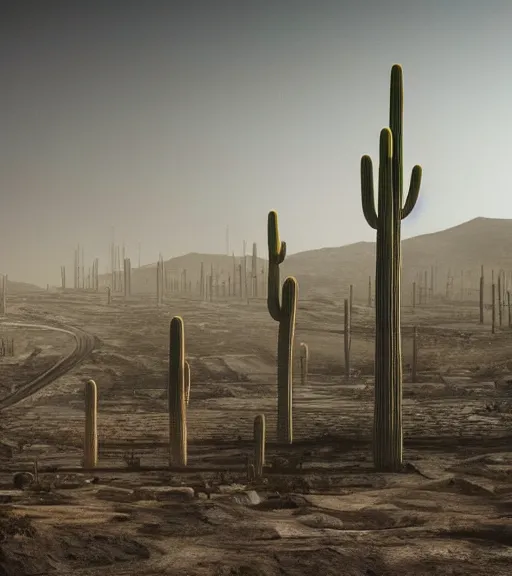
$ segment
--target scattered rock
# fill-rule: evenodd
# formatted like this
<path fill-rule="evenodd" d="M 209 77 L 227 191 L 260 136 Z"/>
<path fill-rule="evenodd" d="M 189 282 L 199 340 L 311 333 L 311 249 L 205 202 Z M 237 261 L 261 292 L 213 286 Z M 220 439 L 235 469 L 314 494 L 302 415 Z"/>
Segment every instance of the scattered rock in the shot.
<path fill-rule="evenodd" d="M 137 499 L 135 495 L 133 490 L 122 488 L 114 487 L 110 487 L 102 488 L 96 493 L 97 498 L 104 500 L 116 502 L 132 502 Z"/>
<path fill-rule="evenodd" d="M 242 505 L 249 506 L 253 506 L 257 505 L 261 503 L 261 499 L 257 492 L 253 490 L 247 490 L 245 491 L 237 492 L 230 494 L 229 499 L 232 503 Z"/>
<path fill-rule="evenodd" d="M 13 477 L 13 487 L 19 490 L 22 490 L 34 483 L 34 475 L 29 472 L 16 472 Z"/>
<path fill-rule="evenodd" d="M 341 530 L 345 527 L 343 521 L 339 519 L 323 513 L 314 513 L 298 517 L 298 521 L 303 524 L 307 526 L 312 528 L 325 529 L 330 529 Z"/>
<path fill-rule="evenodd" d="M 193 488 L 189 487 L 178 487 L 156 486 L 148 486 L 137 488 L 134 492 L 134 498 L 138 500 L 175 501 L 188 501 L 194 499 L 195 493 Z"/>

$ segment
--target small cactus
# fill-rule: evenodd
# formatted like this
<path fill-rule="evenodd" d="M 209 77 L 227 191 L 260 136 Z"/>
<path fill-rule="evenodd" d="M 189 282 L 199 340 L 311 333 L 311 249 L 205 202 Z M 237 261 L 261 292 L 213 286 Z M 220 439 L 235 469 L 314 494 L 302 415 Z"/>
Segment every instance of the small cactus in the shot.
<path fill-rule="evenodd" d="M 511 302 L 510 291 L 507 291 L 507 297 L 508 317 L 508 327 L 511 328 L 512 326 L 511 304 Z"/>
<path fill-rule="evenodd" d="M 351 311 L 350 300 L 344 299 L 344 345 L 345 367 L 345 377 L 350 379 L 350 360 L 351 338 Z"/>
<path fill-rule="evenodd" d="M 83 467 L 87 469 L 93 468 L 97 466 L 98 456 L 97 417 L 97 388 L 96 383 L 92 380 L 88 380 L 85 385 L 85 423 L 84 448 Z"/>
<path fill-rule="evenodd" d="M 491 327 L 492 334 L 494 334 L 496 330 L 496 285 L 493 281 L 491 288 L 492 308 L 492 329 Z"/>
<path fill-rule="evenodd" d="M 183 319 L 179 317 L 173 317 L 170 324 L 169 367 L 168 395 L 169 415 L 170 450 L 170 464 L 182 467 L 187 466 L 187 423 L 185 379 L 185 340 Z"/>
<path fill-rule="evenodd" d="M 501 329 L 502 325 L 502 282 L 501 277 L 502 275 L 501 270 L 498 274 L 497 290 L 498 308 L 498 312 L 499 326 Z"/>
<path fill-rule="evenodd" d="M 413 327 L 412 344 L 412 381 L 413 383 L 417 381 L 417 360 L 418 352 L 417 331 L 417 327 L 415 326 Z"/>
<path fill-rule="evenodd" d="M 263 469 L 265 462 L 265 454 L 266 432 L 265 416 L 261 414 L 255 417 L 254 422 L 254 437 L 255 449 L 254 462 L 255 478 L 261 478 L 263 474 Z"/>

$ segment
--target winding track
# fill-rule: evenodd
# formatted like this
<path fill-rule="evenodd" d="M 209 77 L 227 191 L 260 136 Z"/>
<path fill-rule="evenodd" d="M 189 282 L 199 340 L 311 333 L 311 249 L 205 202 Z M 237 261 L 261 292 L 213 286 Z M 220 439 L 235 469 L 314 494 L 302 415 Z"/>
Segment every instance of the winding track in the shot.
<path fill-rule="evenodd" d="M 53 366 L 27 384 L 23 386 L 15 392 L 0 400 L 0 411 L 13 406 L 22 400 L 30 396 L 40 390 L 68 372 L 87 357 L 91 353 L 95 346 L 95 340 L 94 336 L 80 329 L 68 326 L 62 327 L 40 324 L 16 322 L 0 322 L 0 326 L 6 326 L 19 327 L 31 329 L 52 330 L 68 334 L 74 337 L 76 345 L 73 351 L 66 356 L 62 358 Z"/>

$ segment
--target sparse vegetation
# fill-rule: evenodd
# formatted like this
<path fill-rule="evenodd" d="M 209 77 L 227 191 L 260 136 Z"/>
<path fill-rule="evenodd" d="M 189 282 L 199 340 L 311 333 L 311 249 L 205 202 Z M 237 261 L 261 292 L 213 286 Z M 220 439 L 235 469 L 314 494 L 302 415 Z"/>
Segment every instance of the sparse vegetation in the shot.
<path fill-rule="evenodd" d="M 277 212 L 267 214 L 268 261 L 258 258 L 257 244 L 240 256 L 193 254 L 166 262 L 161 254 L 153 265 L 133 269 L 123 247 L 111 244 L 110 272 L 100 275 L 97 257 L 86 274 L 83 245 L 75 249 L 73 288 L 66 286 L 66 267 L 61 267 L 61 290 L 8 295 L 9 320 L 0 324 L 0 368 L 6 376 L 1 388 L 0 573 L 10 575 L 68 573 L 156 574 L 160 569 L 199 574 L 299 574 L 304 573 L 415 574 L 417 555 L 436 570 L 440 557 L 454 557 L 455 569 L 438 574 L 472 573 L 477 561 L 493 574 L 510 562 L 510 530 L 512 390 L 510 276 L 501 263 L 471 254 L 472 261 L 441 259 L 438 248 L 427 251 L 425 238 L 414 264 L 404 266 L 402 283 L 401 220 L 411 214 L 419 194 L 421 169 L 415 166 L 405 204 L 402 197 L 402 70 L 395 65 L 391 77 L 390 127 L 381 131 L 378 200 L 375 207 L 372 162 L 366 155 L 360 164 L 363 213 L 378 236 L 375 249 L 355 244 L 344 261 L 323 250 L 286 257 L 286 243 L 280 240 Z M 6 314 L 6 277 L 0 284 L 0 314 Z M 482 260 L 492 280 L 486 289 Z M 415 238 L 403 243 L 413 255 Z M 281 272 L 294 272 L 281 283 Z"/>

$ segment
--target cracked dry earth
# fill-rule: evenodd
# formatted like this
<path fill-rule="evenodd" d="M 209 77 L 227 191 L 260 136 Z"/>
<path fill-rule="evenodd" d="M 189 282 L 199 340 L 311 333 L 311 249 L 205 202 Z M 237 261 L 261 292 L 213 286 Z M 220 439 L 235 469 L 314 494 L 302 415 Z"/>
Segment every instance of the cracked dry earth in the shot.
<path fill-rule="evenodd" d="M 221 486 L 209 499 L 191 487 L 198 479 L 182 476 L 178 479 L 151 473 L 128 474 L 117 478 L 98 475 L 94 484 L 79 476 L 62 478 L 59 485 L 47 492 L 2 490 L 0 514 L 0 574 L 8 576 L 39 575 L 72 575 L 148 576 L 181 574 L 194 575 L 305 575 L 310 574 L 359 576 L 438 575 L 510 575 L 512 567 L 512 482 L 508 472 L 512 463 L 512 452 L 456 459 L 444 470 L 436 459 L 416 460 L 407 473 L 391 475 L 353 474 L 331 478 L 331 489 L 316 492 L 317 477 L 307 478 L 308 494 L 290 493 L 276 475 L 269 477 L 266 485 L 245 486 L 239 481 Z"/>
<path fill-rule="evenodd" d="M 268 463 L 275 454 L 275 355 L 276 325 L 269 318 L 264 302 L 236 303 L 175 300 L 160 310 L 142 298 L 105 305 L 103 295 L 44 295 L 11 302 L 11 316 L 21 321 L 55 321 L 81 327 L 98 339 L 97 349 L 83 363 L 44 389 L 1 413 L 3 428 L 22 449 L 0 470 L 0 576 L 128 575 L 147 576 L 168 574 L 225 576 L 288 575 L 384 576 L 423 575 L 512 575 L 512 429 L 512 332 L 507 327 L 491 336 L 488 323 L 479 327 L 476 306 L 434 306 L 404 315 L 404 357 L 406 380 L 410 377 L 410 326 L 419 325 L 420 348 L 417 381 L 404 383 L 405 459 L 411 464 L 403 474 L 384 475 L 372 473 L 370 444 L 373 403 L 373 312 L 356 305 L 353 318 L 352 343 L 354 374 L 348 383 L 342 378 L 342 306 L 303 300 L 299 304 L 297 342 L 307 341 L 311 356 L 309 381 L 302 385 L 297 373 L 294 383 L 294 423 L 296 440 L 287 455 L 304 457 L 303 471 L 266 473 L 266 484 L 246 486 L 243 472 L 245 457 L 252 452 L 252 422 L 258 412 L 267 415 Z M 123 456 L 132 444 L 143 466 L 167 466 L 168 420 L 165 387 L 169 321 L 173 314 L 183 315 L 193 382 L 189 410 L 189 462 L 197 471 L 179 475 L 168 472 L 127 472 Z M 97 480 L 64 471 L 80 464 L 83 436 L 83 381 L 92 377 L 98 383 L 100 466 L 116 467 L 119 472 L 97 473 Z M 12 490 L 12 471 L 28 470 L 37 456 L 42 469 L 52 467 L 58 471 L 40 475 L 48 491 Z M 196 490 L 206 479 L 216 489 L 209 500 Z M 200 468 L 231 469 L 222 480 Z"/>

